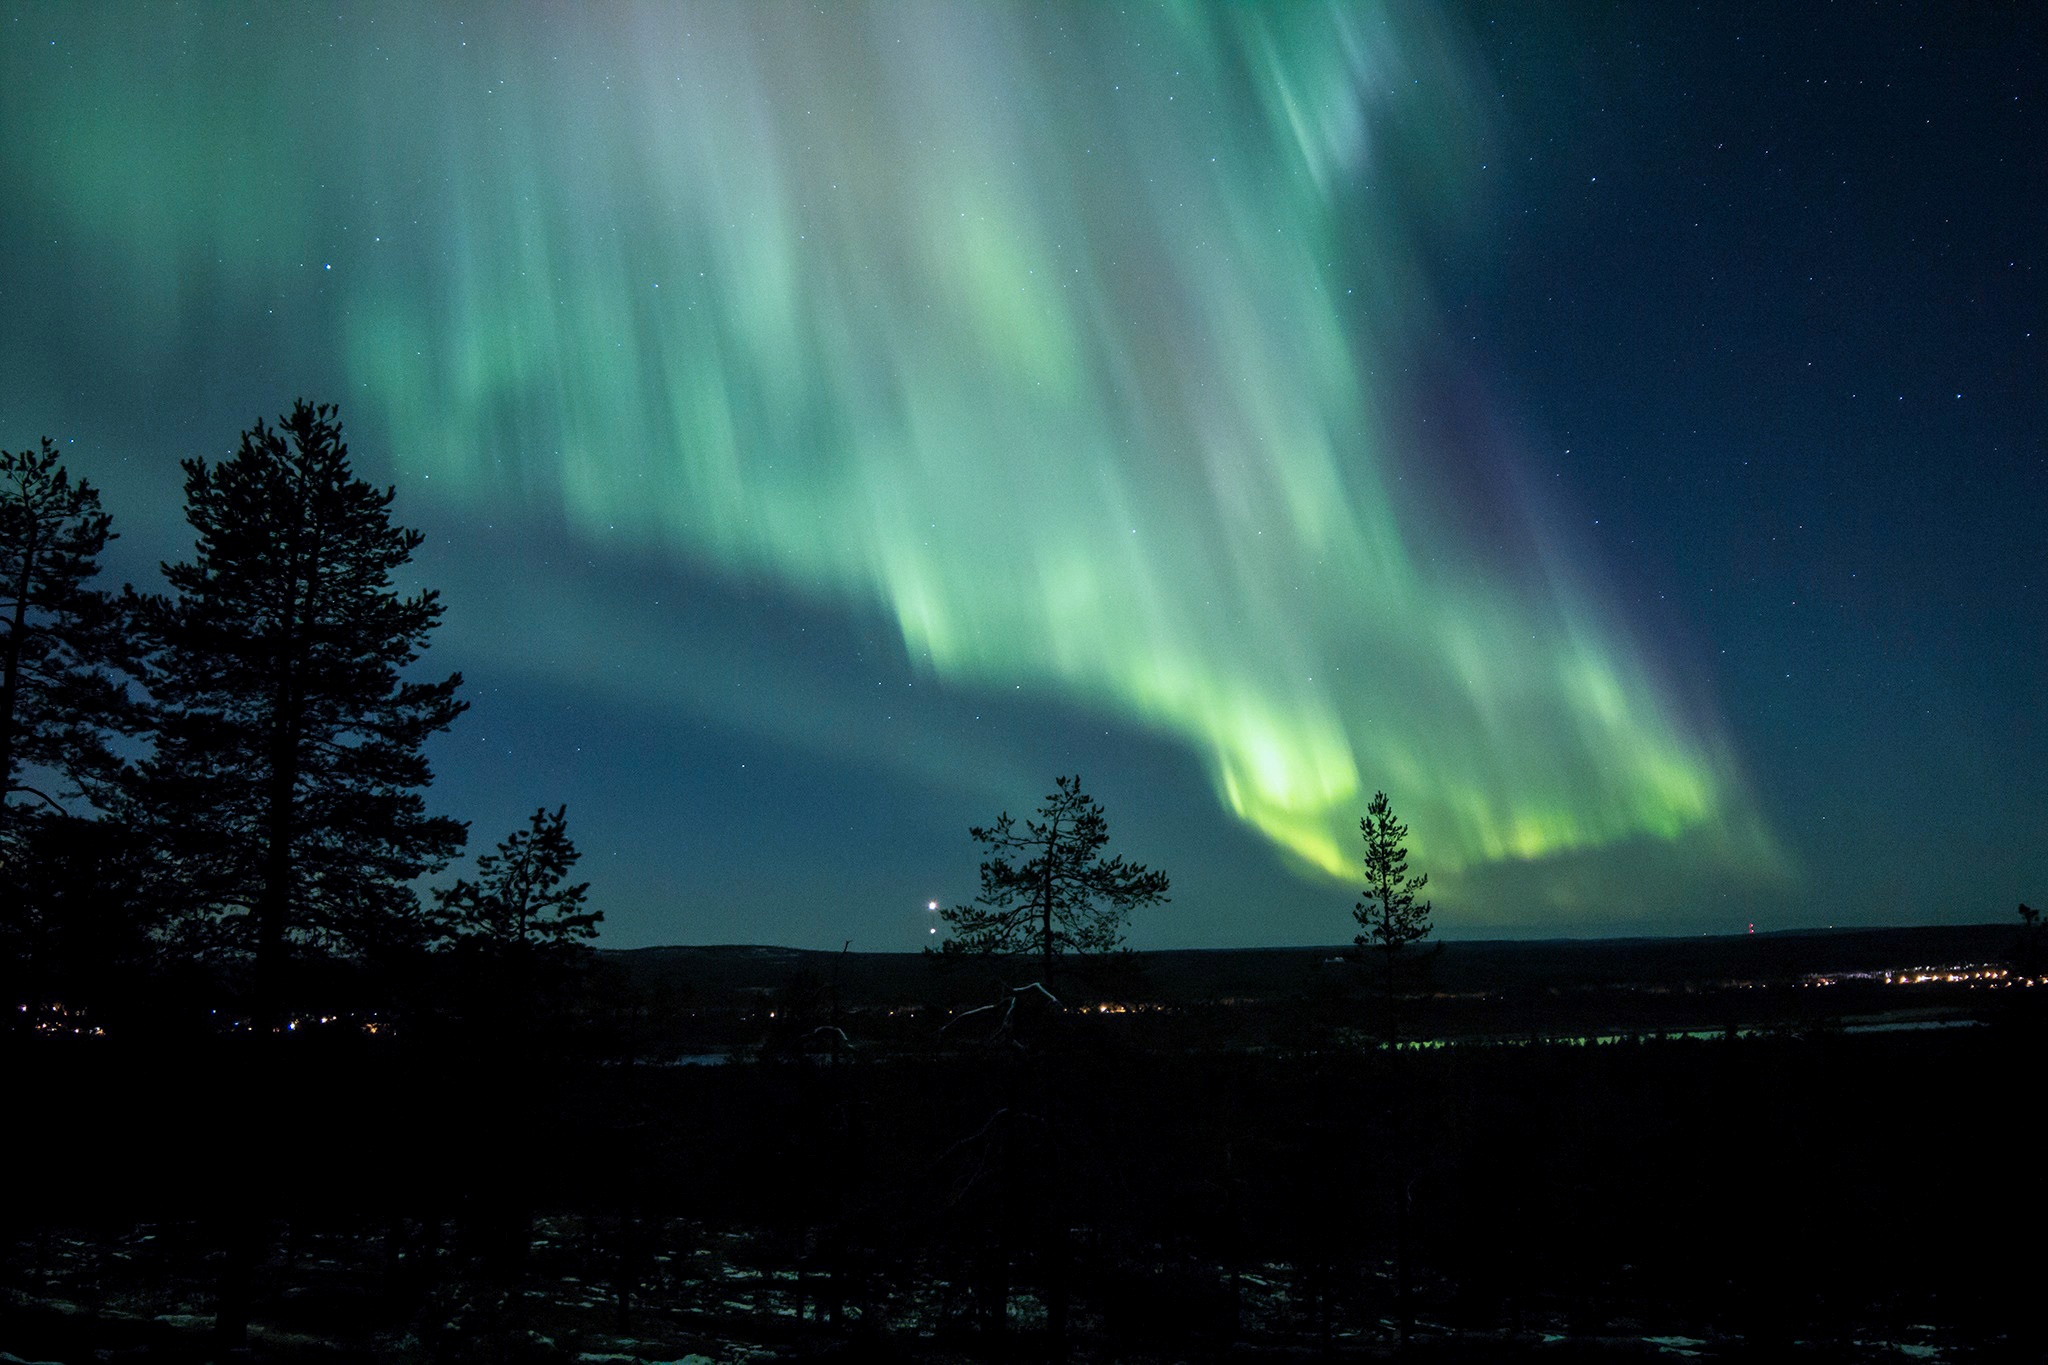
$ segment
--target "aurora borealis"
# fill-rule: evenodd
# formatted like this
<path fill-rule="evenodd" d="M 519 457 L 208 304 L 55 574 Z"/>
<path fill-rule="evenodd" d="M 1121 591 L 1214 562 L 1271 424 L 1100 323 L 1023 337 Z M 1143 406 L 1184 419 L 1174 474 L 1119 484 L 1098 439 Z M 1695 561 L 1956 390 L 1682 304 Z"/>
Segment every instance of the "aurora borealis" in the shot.
<path fill-rule="evenodd" d="M 400 516 L 433 534 L 420 571 L 450 593 L 445 659 L 480 689 L 476 729 L 524 737 L 496 767 L 451 746 L 435 801 L 488 827 L 507 774 L 558 774 L 511 808 L 567 798 L 586 847 L 616 868 L 608 925 L 630 942 L 729 938 L 900 946 L 926 891 L 972 876 L 964 827 L 1047 787 L 1043 743 L 1103 795 L 1117 833 L 1177 832 L 1132 854 L 1170 866 L 1187 913 L 1155 942 L 1340 939 L 1365 800 L 1391 793 L 1452 930 L 1696 929 L 1793 909 L 1853 859 L 1767 788 L 1797 722 L 1745 744 L 1766 672 L 1717 673 L 1735 619 L 1650 604 L 1709 582 L 1701 568 L 1603 538 L 1566 413 L 1617 396 L 1611 379 L 1462 343 L 1536 328 L 1544 288 L 1500 263 L 1549 249 L 1583 334 L 1655 349 L 1661 304 L 1569 277 L 1628 262 L 1572 243 L 1560 214 L 1520 223 L 1577 169 L 1539 180 L 1563 104 L 1526 97 L 1574 46 L 1505 48 L 1474 11 L 1407 6 L 872 4 L 477 7 L 17 7 L 5 19 L 4 300 L 39 340 L 7 343 L 0 444 L 70 438 L 136 551 L 129 575 L 176 551 L 175 465 L 302 393 L 339 400 L 365 475 L 400 484 Z M 654 838 L 633 808 L 722 806 L 721 829 L 818 819 L 815 807 L 900 802 L 910 828 L 778 843 L 734 868 Z M 1722 362 L 1686 362 L 1597 423 L 1646 447 L 1646 477 L 1778 448 L 1756 432 L 1702 453 L 1655 404 L 1700 399 L 1720 431 L 1749 382 L 1702 390 Z M 1753 546 L 1721 555 L 1724 581 L 1777 574 L 1758 602 L 1836 591 Z M 1671 487 L 1671 525 L 1759 525 L 1756 500 Z M 754 789 L 717 769 L 759 741 L 810 791 Z M 1839 317 L 1803 314 L 1844 395 L 1860 392 Z M 1801 344 L 1759 302 L 1749 314 L 1758 354 Z M 1641 126 L 1646 157 L 1674 136 L 1704 151 L 1729 131 Z M 2012 694 L 1996 679 L 1971 743 L 1994 745 Z M 1649 197 L 1640 241 L 1667 241 L 1687 216 Z M 1599 126 L 1580 134 L 1628 180 L 1628 138 Z M 1943 371 L 1921 387 L 1982 402 L 1996 384 Z M 2040 488 L 2039 427 L 2032 465 L 2003 466 L 2007 501 Z M 2023 598 L 2015 634 L 2039 657 L 2038 609 Z M 1874 806 L 1855 847 L 1886 844 Z M 846 870 L 847 846 L 893 845 Z"/>

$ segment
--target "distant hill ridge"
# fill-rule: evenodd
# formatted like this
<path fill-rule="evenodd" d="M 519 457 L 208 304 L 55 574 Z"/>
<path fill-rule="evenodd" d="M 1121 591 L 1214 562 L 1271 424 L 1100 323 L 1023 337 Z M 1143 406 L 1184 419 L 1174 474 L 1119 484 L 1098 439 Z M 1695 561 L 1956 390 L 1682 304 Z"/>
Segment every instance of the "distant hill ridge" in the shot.
<path fill-rule="evenodd" d="M 1683 938 L 1632 937 L 1599 939 L 1447 940 L 1432 948 L 1436 988 L 1453 992 L 1628 985 L 1679 985 L 1733 980 L 1786 981 L 1811 973 L 1852 972 L 1999 960 L 2013 947 L 2017 924 L 1983 924 L 1795 930 Z M 763 945 L 669 945 L 601 951 L 635 978 L 713 994 L 779 989 L 801 972 L 837 981 L 847 1004 L 868 1004 L 984 996 L 992 975 L 1031 979 L 1036 963 L 1018 962 L 1014 971 L 995 972 L 985 963 L 948 973 L 921 952 L 842 952 Z M 1118 993 L 1129 998 L 1170 1002 L 1277 995 L 1298 990 L 1321 973 L 1350 970 L 1350 944 L 1281 947 L 1167 949 L 1137 953 L 1141 975 Z"/>

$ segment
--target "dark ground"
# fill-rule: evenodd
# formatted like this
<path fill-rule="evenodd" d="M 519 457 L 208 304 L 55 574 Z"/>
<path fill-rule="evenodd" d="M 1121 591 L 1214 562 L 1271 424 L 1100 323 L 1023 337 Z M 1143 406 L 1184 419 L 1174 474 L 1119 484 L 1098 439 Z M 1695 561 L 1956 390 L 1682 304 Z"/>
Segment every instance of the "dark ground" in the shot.
<path fill-rule="evenodd" d="M 613 956 L 561 1036 L 451 1037 L 338 1022 L 277 1039 L 115 1029 L 103 1037 L 17 1033 L 4 1040 L 6 1198 L 0 1201 L 0 1348 L 28 1360 L 492 1361 L 829 1359 L 1145 1361 L 1386 1357 L 1397 1352 L 1406 1305 L 1412 1356 L 1435 1360 L 1773 1359 L 1863 1361 L 2042 1359 L 2040 1259 L 2025 1249 L 2047 1213 L 2035 1112 L 2045 1031 L 2033 989 L 1990 974 L 2013 935 L 1996 927 L 1643 943 L 1451 945 L 1400 1012 L 1402 1035 L 1431 1045 L 1391 1052 L 1374 1044 L 1386 1011 L 1333 951 L 1157 955 L 1142 979 L 1060 987 L 1068 1010 L 1033 1003 L 960 1018 L 944 1001 L 992 1000 L 988 980 L 933 976 L 921 961 L 689 948 Z M 222 1298 L 249 1312 L 248 1353 L 230 1358 L 211 1336 Z M 725 1065 L 658 1064 L 730 1042 L 746 1046 Z M 1940 968 L 1958 980 L 1884 984 L 1903 968 Z"/>

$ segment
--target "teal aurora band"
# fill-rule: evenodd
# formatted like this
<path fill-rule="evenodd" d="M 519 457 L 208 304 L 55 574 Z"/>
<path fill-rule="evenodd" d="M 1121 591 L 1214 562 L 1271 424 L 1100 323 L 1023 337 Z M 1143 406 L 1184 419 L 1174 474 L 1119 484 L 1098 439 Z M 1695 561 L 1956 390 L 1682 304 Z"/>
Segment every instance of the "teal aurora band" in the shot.
<path fill-rule="evenodd" d="M 417 496 L 559 517 L 581 537 L 772 584 L 826 611 L 883 611 L 915 663 L 948 688 L 1006 690 L 1022 682 L 1174 740 L 1200 756 L 1220 802 L 1312 877 L 1354 878 L 1358 817 L 1375 787 L 1397 793 L 1418 861 L 1452 886 L 1487 867 L 1609 847 L 1684 846 L 1689 866 L 1782 867 L 1710 702 L 1663 669 L 1529 488 L 1508 420 L 1475 420 L 1453 437 L 1417 401 L 1443 321 L 1430 266 L 1474 190 L 1488 111 L 1452 37 L 1411 5 L 1011 5 L 883 3 L 423 7 L 71 12 L 91 41 L 68 86 L 10 102 L 16 168 L 140 299 L 135 334 L 174 330 L 200 289 L 323 272 L 325 340 L 348 414 L 390 446 Z"/>

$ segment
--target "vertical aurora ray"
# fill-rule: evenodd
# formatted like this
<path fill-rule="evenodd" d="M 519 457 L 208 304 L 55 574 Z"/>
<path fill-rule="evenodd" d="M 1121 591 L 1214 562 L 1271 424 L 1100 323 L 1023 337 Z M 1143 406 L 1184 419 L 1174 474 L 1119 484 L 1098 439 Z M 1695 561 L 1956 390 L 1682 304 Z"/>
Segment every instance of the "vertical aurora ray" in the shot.
<path fill-rule="evenodd" d="M 1348 880 L 1364 799 L 1383 786 L 1415 828 L 1418 854 L 1442 871 L 1650 838 L 1765 843 L 1725 743 L 1681 702 L 1533 522 L 1518 564 L 1478 554 L 1414 440 L 1411 358 L 1434 332 L 1426 225 L 1456 212 L 1477 118 L 1455 41 L 1406 5 L 1023 7 L 892 1 L 867 6 L 645 5 L 421 16 L 407 6 L 348 12 L 346 23 L 254 10 L 257 38 L 152 12 L 99 35 L 93 99 L 54 109 L 18 101 L 29 185 L 147 281 L 175 327 L 177 280 L 224 256 L 245 279 L 298 268 L 348 221 L 347 263 L 325 340 L 406 458 L 442 495 L 497 507 L 562 508 L 573 526 L 894 617 L 910 654 L 960 688 L 1040 684 L 1193 745 L 1227 807 L 1304 865 Z"/>

